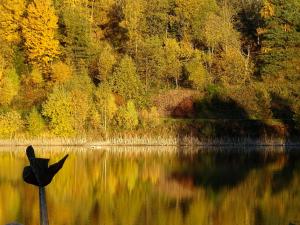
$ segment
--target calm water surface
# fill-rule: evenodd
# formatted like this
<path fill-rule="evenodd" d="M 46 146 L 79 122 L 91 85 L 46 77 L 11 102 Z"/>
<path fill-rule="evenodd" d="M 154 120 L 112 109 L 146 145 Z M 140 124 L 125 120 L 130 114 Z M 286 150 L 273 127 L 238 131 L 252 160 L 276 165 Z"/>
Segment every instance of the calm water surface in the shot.
<path fill-rule="evenodd" d="M 145 154 L 141 153 L 125 153 L 94 150 L 84 150 L 70 149 L 70 155 L 60 173 L 56 176 L 51 184 L 46 188 L 50 225 L 181 225 L 279 225 L 300 224 L 300 155 L 298 151 L 284 152 L 268 152 L 260 151 L 249 153 L 202 151 L 194 154 L 172 153 L 159 154 L 154 152 Z M 0 224 L 17 221 L 27 225 L 39 225 L 38 189 L 23 182 L 21 177 L 23 168 L 27 163 L 23 149 L 13 150 L 0 150 Z M 65 150 L 49 151 L 36 149 L 36 154 L 41 157 L 50 157 L 53 163 L 65 154 Z"/>

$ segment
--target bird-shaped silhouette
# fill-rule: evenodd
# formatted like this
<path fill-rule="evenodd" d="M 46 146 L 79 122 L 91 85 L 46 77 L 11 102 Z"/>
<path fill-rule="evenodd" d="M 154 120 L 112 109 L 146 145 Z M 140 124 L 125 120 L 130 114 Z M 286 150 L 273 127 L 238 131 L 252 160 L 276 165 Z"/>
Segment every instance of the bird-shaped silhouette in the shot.
<path fill-rule="evenodd" d="M 62 167 L 65 161 L 68 156 L 68 154 L 61 159 L 61 160 L 56 163 L 51 165 L 48 168 L 49 159 L 43 158 L 36 158 L 35 155 L 34 150 L 32 146 L 28 146 L 26 150 L 26 154 L 30 163 L 30 166 L 28 166 L 24 167 L 23 173 L 23 177 L 24 181 L 30 184 L 42 187 L 46 186 L 51 183 L 52 180 L 55 175 Z"/>

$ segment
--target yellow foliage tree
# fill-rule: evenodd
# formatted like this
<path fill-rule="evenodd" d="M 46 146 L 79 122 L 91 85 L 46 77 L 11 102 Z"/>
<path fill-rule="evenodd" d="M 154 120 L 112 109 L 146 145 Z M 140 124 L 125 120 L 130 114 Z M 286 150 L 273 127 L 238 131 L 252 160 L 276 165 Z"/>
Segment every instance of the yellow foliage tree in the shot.
<path fill-rule="evenodd" d="M 138 114 L 137 112 L 133 101 L 129 100 L 126 105 L 120 108 L 119 109 L 115 115 L 114 117 L 114 121 L 113 122 L 115 126 L 121 129 L 133 130 L 134 129 L 138 126 L 139 121 L 138 118 Z"/>
<path fill-rule="evenodd" d="M 236 87 L 240 87 L 241 85 L 245 85 L 246 83 L 250 81 L 252 69 L 252 66 L 248 59 L 247 59 L 239 49 L 233 48 L 228 48 L 228 49 L 222 52 L 221 55 L 221 59 L 219 59 L 218 69 L 219 73 L 219 77 L 222 84 L 228 89 Z"/>
<path fill-rule="evenodd" d="M 24 0 L 2 0 L 0 3 L 0 39 L 1 39 L 8 42 L 9 43 L 18 43 L 20 40 L 19 29 L 20 27 L 21 17 L 23 13 L 25 8 L 25 4 Z"/>
<path fill-rule="evenodd" d="M 108 124 L 110 123 L 113 117 L 117 110 L 117 106 L 115 102 L 115 98 L 111 91 L 111 90 L 108 84 L 104 83 L 99 86 L 95 92 L 95 105 L 100 117 L 100 121 L 102 126 L 106 129 Z"/>
<path fill-rule="evenodd" d="M 13 99 L 17 94 L 19 90 L 20 85 L 19 84 L 19 80 L 18 75 L 17 75 L 15 70 L 11 70 L 9 71 L 3 75 L 2 79 L 0 79 L 0 105 L 5 106 L 9 105 Z"/>
<path fill-rule="evenodd" d="M 21 116 L 18 112 L 14 111 L 10 111 L 10 112 L 0 114 L 0 136 L 3 137 L 8 137 L 12 138 L 15 133 L 23 127 L 23 122 Z"/>
<path fill-rule="evenodd" d="M 197 58 L 195 58 L 191 60 L 185 65 L 186 72 L 188 73 L 188 80 L 191 81 L 192 85 L 195 89 L 202 90 L 203 90 L 208 83 L 208 73 L 202 63 L 201 59 Z"/>
<path fill-rule="evenodd" d="M 31 85 L 36 86 L 42 84 L 44 81 L 42 74 L 39 69 L 34 67 L 29 75 L 28 80 L 31 84 Z"/>
<path fill-rule="evenodd" d="M 266 0 L 263 1 L 263 6 L 260 12 L 262 18 L 266 19 L 267 18 L 271 17 L 275 15 L 275 8 L 273 4 Z"/>
<path fill-rule="evenodd" d="M 116 58 L 113 51 L 112 47 L 107 43 L 104 43 L 100 54 L 98 60 L 97 65 L 99 73 L 99 76 L 96 78 L 101 81 L 106 81 L 110 74 L 111 76 L 112 72 L 113 66 L 116 62 Z"/>
<path fill-rule="evenodd" d="M 121 23 L 120 25 L 128 30 L 129 44 L 129 49 L 134 50 L 135 55 L 137 55 L 139 44 L 142 38 L 141 32 L 142 28 L 143 19 L 143 14 L 145 10 L 145 4 L 144 0 L 134 0 L 136 1 L 129 0 L 125 0 L 124 3 L 123 7 L 122 7 L 124 15 L 124 19 Z"/>
<path fill-rule="evenodd" d="M 156 107 L 151 107 L 150 110 L 143 109 L 140 113 L 139 118 L 142 126 L 146 128 L 147 127 L 153 128 L 159 125 L 161 121 L 160 120 L 160 116 Z"/>
<path fill-rule="evenodd" d="M 31 135 L 36 136 L 41 134 L 45 127 L 45 123 L 43 119 L 41 114 L 38 112 L 36 108 L 33 108 L 29 115 L 28 114 L 27 121 L 27 129 Z"/>
<path fill-rule="evenodd" d="M 178 42 L 174 39 L 169 38 L 165 40 L 165 55 L 166 63 L 165 74 L 167 78 L 169 78 L 174 79 L 176 84 L 176 88 L 178 88 L 178 82 L 181 72 L 182 65 L 179 59 L 181 52 L 181 50 Z"/>
<path fill-rule="evenodd" d="M 55 83 L 63 83 L 67 81 L 71 78 L 72 74 L 72 70 L 70 66 L 60 61 L 51 66 L 52 71 L 51 76 L 51 81 Z"/>
<path fill-rule="evenodd" d="M 55 36 L 57 31 L 58 25 L 57 26 L 58 19 L 55 14 L 55 10 L 52 4 L 52 0 L 39 1 L 41 0 L 34 0 L 28 5 L 27 12 L 27 16 L 23 19 L 22 24 L 22 28 L 23 36 L 25 40 L 25 48 L 27 55 L 27 60 L 33 65 L 37 65 L 43 69 L 47 68 L 50 62 L 51 62 L 58 57 L 60 53 L 58 40 L 56 40 Z"/>

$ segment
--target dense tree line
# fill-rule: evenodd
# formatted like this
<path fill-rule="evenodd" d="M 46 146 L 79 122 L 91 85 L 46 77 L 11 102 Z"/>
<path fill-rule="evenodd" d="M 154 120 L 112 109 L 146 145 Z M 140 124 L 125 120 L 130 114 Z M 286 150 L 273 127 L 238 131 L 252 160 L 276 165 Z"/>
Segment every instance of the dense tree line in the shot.
<path fill-rule="evenodd" d="M 300 4 L 297 0 L 149 0 L 7 0 L 1 0 L 0 5 L 0 103 L 1 109 L 0 122 L 0 136 L 12 136 L 20 129 L 28 131 L 32 135 L 50 133 L 60 136 L 70 136 L 82 133 L 87 130 L 106 131 L 112 128 L 132 130 L 139 126 L 150 126 L 158 124 L 159 115 L 151 100 L 155 94 L 167 89 L 186 88 L 194 89 L 202 93 L 205 99 L 215 95 L 233 100 L 245 110 L 251 119 L 264 119 L 278 116 L 271 107 L 279 103 L 290 109 L 292 119 L 299 125 L 300 109 Z"/>

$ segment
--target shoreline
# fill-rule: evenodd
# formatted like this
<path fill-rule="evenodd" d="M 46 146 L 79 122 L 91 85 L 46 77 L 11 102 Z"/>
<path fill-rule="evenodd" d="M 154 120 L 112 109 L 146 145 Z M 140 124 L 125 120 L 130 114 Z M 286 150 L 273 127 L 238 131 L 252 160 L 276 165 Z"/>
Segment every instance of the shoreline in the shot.
<path fill-rule="evenodd" d="M 136 137 L 132 138 L 115 138 L 103 140 L 89 140 L 86 138 L 54 138 L 18 139 L 6 139 L 0 140 L 0 147 L 22 147 L 30 145 L 45 147 L 82 147 L 96 149 L 96 148 L 113 147 L 196 147 L 243 147 L 300 147 L 300 142 L 292 140 L 276 139 L 269 138 L 265 139 L 243 138 L 225 138 L 205 139 L 201 140 L 193 137 L 173 138 L 139 138 Z"/>

